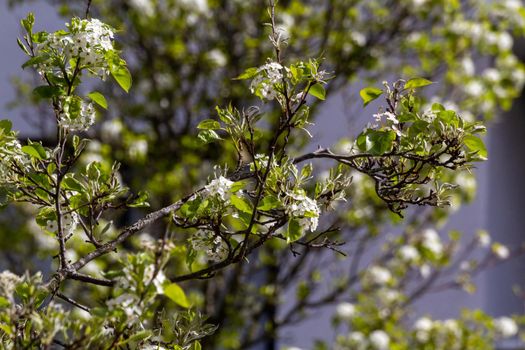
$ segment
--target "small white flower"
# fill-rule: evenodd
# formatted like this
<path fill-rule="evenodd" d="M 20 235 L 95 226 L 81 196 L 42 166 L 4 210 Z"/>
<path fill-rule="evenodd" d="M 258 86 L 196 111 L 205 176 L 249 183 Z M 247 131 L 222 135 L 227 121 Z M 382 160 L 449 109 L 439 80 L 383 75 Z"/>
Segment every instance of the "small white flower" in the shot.
<path fill-rule="evenodd" d="M 419 318 L 414 324 L 414 330 L 419 331 L 424 331 L 429 332 L 432 330 L 433 326 L 433 322 L 430 318 L 426 317 L 421 317 L 423 318 Z"/>
<path fill-rule="evenodd" d="M 55 233 L 58 229 L 58 225 L 56 221 L 57 220 L 48 220 L 46 224 L 46 229 L 47 231 Z"/>
<path fill-rule="evenodd" d="M 227 58 L 226 57 L 222 51 L 218 49 L 214 49 L 209 52 L 208 53 L 208 58 L 216 65 L 220 67 L 224 66 L 227 62 Z"/>
<path fill-rule="evenodd" d="M 492 250 L 493 252 L 498 258 L 503 260 L 508 258 L 510 254 L 510 253 L 509 249 L 505 246 L 499 243 L 494 243 L 492 247 Z"/>
<path fill-rule="evenodd" d="M 497 332 L 501 334 L 502 336 L 506 338 L 511 337 L 517 334 L 518 332 L 518 327 L 515 321 L 512 319 L 508 317 L 501 317 L 499 318 L 494 320 L 494 326 Z"/>
<path fill-rule="evenodd" d="M 420 7 L 424 5 L 429 1 L 427 0 L 412 0 L 412 4 L 416 7 Z"/>
<path fill-rule="evenodd" d="M 390 281 L 392 277 L 390 271 L 385 268 L 378 266 L 372 266 L 368 271 L 368 273 L 373 283 L 380 285 L 384 285 Z"/>
<path fill-rule="evenodd" d="M 433 253 L 434 255 L 439 256 L 442 254 L 443 250 L 443 246 L 441 242 L 440 238 L 438 234 L 434 229 L 428 228 L 422 232 L 422 236 L 423 238 L 422 243 L 423 247 L 424 247 Z"/>
<path fill-rule="evenodd" d="M 426 279 L 427 278 L 429 277 L 431 273 L 431 269 L 430 265 L 426 264 L 423 264 L 420 268 L 420 273 L 422 277 Z"/>
<path fill-rule="evenodd" d="M 353 304 L 346 302 L 342 303 L 340 303 L 336 308 L 336 313 L 337 317 L 343 320 L 350 320 L 355 316 L 356 312 L 355 306 Z"/>
<path fill-rule="evenodd" d="M 402 260 L 406 261 L 407 262 L 412 262 L 417 261 L 420 257 L 420 255 L 418 251 L 415 247 L 408 245 L 403 245 L 399 250 L 399 254 Z"/>
<path fill-rule="evenodd" d="M 461 63 L 463 70 L 467 75 L 472 76 L 475 72 L 475 68 L 473 60 L 469 57 L 467 56 L 462 59 Z"/>
<path fill-rule="evenodd" d="M 130 5 L 138 12 L 142 15 L 144 15 L 148 17 L 152 17 L 155 13 L 155 8 L 153 3 L 152 0 L 130 0 Z"/>
<path fill-rule="evenodd" d="M 356 331 L 352 331 L 348 336 L 348 340 L 350 344 L 351 346 L 352 344 L 352 350 L 363 350 L 367 349 L 368 345 L 368 340 L 362 332 Z"/>
<path fill-rule="evenodd" d="M 481 95 L 485 91 L 484 87 L 482 83 L 476 80 L 472 80 L 464 86 L 464 89 L 467 94 L 471 96 L 477 97 Z"/>
<path fill-rule="evenodd" d="M 371 344 L 375 349 L 380 350 L 385 350 L 389 349 L 390 339 L 387 333 L 381 330 L 375 330 L 370 334 L 369 339 Z"/>
<path fill-rule="evenodd" d="M 306 230 L 313 231 L 317 230 L 319 215 L 320 217 L 320 210 L 318 206 L 316 201 L 303 194 L 289 194 L 289 203 L 285 210 L 288 215 L 296 219 L 301 227 Z"/>
<path fill-rule="evenodd" d="M 489 68 L 485 70 L 484 70 L 482 74 L 483 77 L 488 81 L 492 83 L 495 83 L 500 81 L 501 79 L 501 75 L 499 71 L 497 69 L 493 68 Z"/>
<path fill-rule="evenodd" d="M 367 40 L 366 36 L 363 33 L 355 31 L 353 31 L 350 33 L 350 37 L 352 40 L 357 46 L 362 47 L 366 45 Z"/>
<path fill-rule="evenodd" d="M 497 42 L 498 48 L 502 51 L 508 51 L 512 49 L 513 43 L 513 39 L 511 35 L 507 32 L 501 32 L 497 37 Z"/>
<path fill-rule="evenodd" d="M 221 175 L 219 178 L 212 180 L 209 184 L 205 186 L 204 191 L 208 196 L 213 197 L 218 197 L 221 201 L 225 202 L 229 200 L 231 194 L 230 189 L 234 182 L 233 182 L 226 178 Z"/>
<path fill-rule="evenodd" d="M 414 325 L 414 329 L 416 332 L 416 339 L 421 343 L 425 343 L 429 340 L 430 336 L 430 332 L 431 332 L 434 325 L 433 321 L 429 318 L 428 317 L 424 317 L 417 320 Z"/>
<path fill-rule="evenodd" d="M 485 248 L 489 246 L 491 242 L 491 238 L 487 231 L 479 231 L 477 234 L 477 241 L 480 246 Z"/>

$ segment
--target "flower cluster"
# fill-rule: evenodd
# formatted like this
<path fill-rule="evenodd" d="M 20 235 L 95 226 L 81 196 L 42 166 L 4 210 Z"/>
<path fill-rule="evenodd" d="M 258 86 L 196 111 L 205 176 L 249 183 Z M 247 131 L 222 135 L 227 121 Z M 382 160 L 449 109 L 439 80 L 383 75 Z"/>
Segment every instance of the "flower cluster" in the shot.
<path fill-rule="evenodd" d="M 114 30 L 108 25 L 103 23 L 97 19 L 85 19 L 73 18 L 70 24 L 66 24 L 70 32 L 59 31 L 49 34 L 44 42 L 38 45 L 37 51 L 49 51 L 52 55 L 65 58 L 66 63 L 70 59 L 78 59 L 80 66 L 88 68 L 97 75 L 103 78 L 109 74 L 109 70 L 106 58 L 106 53 L 114 49 L 113 44 Z M 45 61 L 38 65 L 38 69 L 41 74 L 47 73 L 53 65 L 51 61 Z"/>
<path fill-rule="evenodd" d="M 76 228 L 78 224 L 79 220 L 78 215 L 74 211 L 69 213 L 65 213 L 62 217 L 62 226 L 63 232 L 66 236 L 72 234 Z M 58 224 L 56 220 L 47 220 L 46 230 L 55 234 L 58 230 Z"/>
<path fill-rule="evenodd" d="M 92 103 L 87 103 L 77 96 L 67 96 L 60 99 L 60 108 L 58 116 L 58 123 L 63 128 L 70 131 L 85 131 L 95 123 L 95 109 Z"/>
<path fill-rule="evenodd" d="M 13 301 L 13 294 L 16 288 L 17 284 L 21 282 L 21 278 L 18 276 L 7 270 L 0 273 L 0 295 L 8 300 Z"/>
<path fill-rule="evenodd" d="M 276 62 L 270 62 L 258 68 L 256 77 L 252 81 L 250 87 L 251 92 L 255 94 L 259 94 L 263 99 L 271 100 L 277 97 L 277 90 L 275 89 L 275 85 L 280 83 L 283 78 L 283 66 Z"/>
<path fill-rule="evenodd" d="M 212 261 L 219 261 L 223 260 L 227 257 L 228 253 L 228 246 L 220 236 L 216 236 L 210 231 L 200 230 L 192 236 L 189 241 L 192 249 L 196 251 L 204 251 L 208 257 Z"/>
<path fill-rule="evenodd" d="M 375 129 L 381 128 L 390 129 L 394 131 L 397 135 L 401 136 L 401 132 L 399 128 L 399 121 L 396 116 L 396 115 L 390 112 L 386 111 L 387 112 L 380 112 L 376 114 L 373 114 L 374 121 L 373 123 L 369 123 L 368 128 Z"/>
<path fill-rule="evenodd" d="M 293 193 L 289 195 L 289 202 L 286 208 L 286 214 L 292 218 L 296 219 L 303 230 L 314 231 L 317 229 L 320 214 L 320 210 L 315 200 L 314 200 L 303 194 Z"/>
<path fill-rule="evenodd" d="M 217 198 L 221 201 L 224 202 L 228 201 L 231 195 L 230 190 L 234 182 L 233 182 L 222 176 L 221 176 L 211 181 L 208 185 L 205 186 L 204 191 L 205 194 L 210 197 Z"/>
<path fill-rule="evenodd" d="M 436 257 L 440 257 L 443 252 L 443 246 L 440 238 L 437 232 L 434 229 L 428 228 L 422 231 L 421 236 L 422 241 L 421 243 L 423 247 L 429 251 Z"/>

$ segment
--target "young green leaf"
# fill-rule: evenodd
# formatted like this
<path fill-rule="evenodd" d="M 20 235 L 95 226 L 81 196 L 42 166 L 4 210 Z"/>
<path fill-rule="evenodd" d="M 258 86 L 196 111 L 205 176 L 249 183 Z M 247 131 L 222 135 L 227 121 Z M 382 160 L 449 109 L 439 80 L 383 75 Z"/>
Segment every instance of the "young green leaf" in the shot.
<path fill-rule="evenodd" d="M 408 80 L 405 85 L 405 89 L 412 89 L 427 86 L 433 84 L 433 82 L 429 80 L 422 78 L 415 78 Z"/>
<path fill-rule="evenodd" d="M 94 91 L 90 93 L 89 92 L 88 96 L 91 100 L 103 108 L 106 109 L 108 108 L 107 100 L 106 99 L 100 92 Z"/>
<path fill-rule="evenodd" d="M 47 153 L 42 145 L 38 143 L 32 143 L 30 144 L 22 147 L 22 151 L 27 154 L 34 158 L 41 160 L 46 159 L 47 157 Z"/>
<path fill-rule="evenodd" d="M 368 87 L 361 90 L 360 91 L 360 95 L 363 101 L 364 106 L 366 106 L 371 102 L 378 98 L 378 97 L 382 95 L 383 91 L 380 89 L 372 87 Z"/>
<path fill-rule="evenodd" d="M 207 130 L 213 130 L 220 129 L 220 124 L 218 121 L 210 119 L 207 119 L 200 122 L 197 127 L 198 129 Z"/>
<path fill-rule="evenodd" d="M 288 243 L 290 243 L 296 241 L 302 237 L 303 235 L 303 231 L 297 220 L 293 219 L 291 219 L 288 224 L 288 228 L 285 234 Z"/>
<path fill-rule="evenodd" d="M 319 99 L 320 100 L 325 100 L 326 96 L 326 92 L 324 88 L 320 83 L 316 83 L 310 87 L 309 94 Z"/>
<path fill-rule="evenodd" d="M 10 132 L 12 128 L 12 122 L 9 120 L 0 120 L 0 129 L 3 130 L 3 133 L 6 134 Z"/>
<path fill-rule="evenodd" d="M 58 96 L 62 93 L 60 88 L 56 86 L 43 85 L 36 87 L 33 91 L 33 93 L 37 96 L 43 99 L 46 99 Z"/>
<path fill-rule="evenodd" d="M 170 299 L 180 306 L 185 308 L 189 308 L 190 306 L 185 293 L 183 289 L 177 284 L 175 283 L 171 283 L 164 288 L 164 294 Z"/>
<path fill-rule="evenodd" d="M 110 65 L 110 68 L 111 74 L 116 81 L 124 91 L 129 92 L 129 90 L 132 84 L 132 79 L 131 75 L 129 71 L 125 65 Z"/>
<path fill-rule="evenodd" d="M 478 137 L 471 135 L 468 135 L 464 136 L 463 141 L 466 147 L 470 150 L 474 152 L 477 152 L 477 154 L 480 158 L 485 159 L 487 158 L 487 151 L 486 146 L 485 146 L 483 141 Z"/>
<path fill-rule="evenodd" d="M 280 204 L 279 200 L 275 197 L 270 195 L 266 195 L 268 196 L 263 197 L 257 209 L 263 211 L 268 211 L 270 210 L 279 208 L 281 204 Z"/>
<path fill-rule="evenodd" d="M 232 195 L 230 199 L 232 205 L 240 211 L 246 213 L 250 214 L 253 212 L 252 208 L 251 203 L 247 202 L 244 198 L 239 197 L 236 195 Z"/>
<path fill-rule="evenodd" d="M 242 73 L 242 74 L 235 78 L 233 79 L 236 80 L 243 80 L 253 78 L 258 72 L 258 68 L 256 67 L 252 67 L 247 69 Z"/>

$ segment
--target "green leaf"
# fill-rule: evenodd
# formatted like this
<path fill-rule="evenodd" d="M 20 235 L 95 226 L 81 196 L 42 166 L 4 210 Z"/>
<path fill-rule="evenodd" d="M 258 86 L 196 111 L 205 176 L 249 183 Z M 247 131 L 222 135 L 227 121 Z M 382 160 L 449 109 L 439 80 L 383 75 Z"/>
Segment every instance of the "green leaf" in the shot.
<path fill-rule="evenodd" d="M 253 211 L 251 204 L 252 203 L 247 202 L 244 198 L 239 197 L 235 195 L 232 195 L 230 199 L 232 205 L 240 211 L 246 213 L 251 214 Z"/>
<path fill-rule="evenodd" d="M 83 187 L 81 183 L 71 175 L 69 174 L 67 175 L 66 175 L 62 181 L 62 187 L 67 190 L 73 190 L 71 191 L 81 192 L 83 191 Z"/>
<path fill-rule="evenodd" d="M 429 80 L 422 78 L 415 78 L 408 80 L 405 85 L 405 89 L 412 89 L 427 86 L 433 84 L 433 82 Z"/>
<path fill-rule="evenodd" d="M 480 158 L 485 159 L 487 158 L 487 150 L 483 141 L 478 137 L 471 135 L 467 135 L 463 137 L 463 142 L 468 149 L 474 152 L 477 152 L 477 154 Z"/>
<path fill-rule="evenodd" d="M 357 140 L 357 144 L 360 150 L 364 151 L 369 152 L 373 155 L 381 155 L 391 151 L 393 145 L 393 141 L 396 139 L 396 135 L 394 131 L 390 130 L 386 131 L 374 130 L 368 130 L 367 132 L 363 133 L 359 136 Z"/>
<path fill-rule="evenodd" d="M 139 191 L 137 198 L 136 198 L 130 203 L 126 205 L 129 207 L 149 207 L 150 205 L 148 201 L 149 196 L 148 192 L 142 191 L 140 193 Z"/>
<path fill-rule="evenodd" d="M 23 19 L 20 21 L 22 26 L 26 31 L 26 32 L 31 34 L 35 19 L 34 18 L 34 14 L 30 12 L 25 19 Z"/>
<path fill-rule="evenodd" d="M 0 296 L 0 308 L 2 308 L 6 306 L 10 305 L 10 302 L 5 298 Z"/>
<path fill-rule="evenodd" d="M 190 305 L 188 301 L 184 291 L 179 285 L 175 283 L 172 283 L 164 287 L 164 294 L 170 299 L 180 306 L 185 308 L 189 308 Z"/>
<path fill-rule="evenodd" d="M 106 99 L 100 92 L 94 91 L 90 93 L 89 92 L 88 96 L 91 100 L 103 108 L 106 109 L 108 108 L 107 100 Z"/>
<path fill-rule="evenodd" d="M 129 90 L 132 84 L 132 78 L 130 73 L 128 69 L 125 65 L 110 65 L 110 68 L 111 74 L 116 81 L 124 91 L 129 92 Z"/>
<path fill-rule="evenodd" d="M 368 87 L 363 89 L 361 89 L 359 94 L 363 100 L 364 106 L 366 106 L 371 102 L 378 98 L 378 97 L 382 95 L 383 91 L 380 89 L 372 87 Z"/>
<path fill-rule="evenodd" d="M 320 100 L 325 100 L 326 96 L 326 92 L 324 88 L 320 83 L 316 83 L 310 87 L 309 94 L 319 99 Z"/>
<path fill-rule="evenodd" d="M 220 129 L 220 124 L 218 121 L 210 119 L 207 119 L 200 122 L 197 127 L 198 129 L 207 130 L 213 130 Z"/>
<path fill-rule="evenodd" d="M 222 138 L 213 130 L 201 130 L 197 136 L 197 137 L 201 142 L 205 144 L 210 143 L 217 140 L 221 140 Z"/>
<path fill-rule="evenodd" d="M 26 55 L 30 56 L 30 53 L 26 46 L 25 46 L 19 38 L 17 38 L 17 43 L 20 48 Z"/>
<path fill-rule="evenodd" d="M 43 99 L 46 99 L 58 96 L 62 95 L 61 94 L 61 90 L 59 87 L 55 86 L 43 85 L 44 86 L 39 86 L 34 89 L 33 92 L 35 95 Z"/>
<path fill-rule="evenodd" d="M 0 324 L 0 329 L 3 331 L 8 335 L 12 335 L 12 331 L 10 327 L 6 324 Z"/>
<path fill-rule="evenodd" d="M 245 180 L 242 180 L 234 182 L 230 188 L 230 190 L 233 194 L 234 193 L 245 188 L 249 181 L 248 179 L 243 179 Z"/>
<path fill-rule="evenodd" d="M 36 158 L 40 160 L 46 159 L 47 157 L 47 153 L 42 145 L 38 143 L 32 143 L 30 144 L 22 147 L 22 151 L 27 154 L 34 158 Z"/>
<path fill-rule="evenodd" d="M 279 208 L 281 205 L 280 201 L 274 196 L 270 195 L 266 195 L 268 196 L 263 197 L 257 209 L 263 211 L 270 211 L 270 210 Z"/>
<path fill-rule="evenodd" d="M 22 65 L 23 70 L 24 69 L 30 66 L 36 65 L 37 64 L 42 63 L 48 60 L 49 59 L 49 55 L 44 54 L 42 55 L 33 57 L 27 61 Z"/>
<path fill-rule="evenodd" d="M 0 129 L 3 130 L 3 133 L 6 134 L 10 132 L 12 128 L 12 123 L 11 121 L 6 119 L 7 120 L 0 120 Z"/>
<path fill-rule="evenodd" d="M 233 79 L 236 80 L 244 80 L 252 78 L 258 73 L 258 68 L 256 67 L 252 67 L 247 69 L 242 73 L 242 74 L 235 78 Z"/>
<path fill-rule="evenodd" d="M 288 224 L 288 228 L 285 234 L 286 240 L 287 238 L 287 243 L 290 243 L 296 241 L 302 237 L 303 235 L 303 231 L 297 220 L 293 219 L 291 219 Z"/>

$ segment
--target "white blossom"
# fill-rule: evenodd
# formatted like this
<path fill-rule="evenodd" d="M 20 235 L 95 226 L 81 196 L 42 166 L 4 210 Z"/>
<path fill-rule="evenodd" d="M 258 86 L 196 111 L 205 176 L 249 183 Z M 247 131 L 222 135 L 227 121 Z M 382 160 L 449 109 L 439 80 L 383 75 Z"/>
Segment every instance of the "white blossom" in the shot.
<path fill-rule="evenodd" d="M 155 13 L 155 8 L 153 3 L 152 0 L 130 0 L 130 6 L 132 7 L 138 12 L 142 15 L 144 15 L 148 17 L 152 17 Z"/>
<path fill-rule="evenodd" d="M 291 217 L 295 218 L 303 229 L 311 231 L 315 231 L 317 229 L 320 210 L 315 200 L 312 199 L 305 195 L 301 194 L 289 194 L 290 202 L 286 208 L 286 213 Z"/>
<path fill-rule="evenodd" d="M 164 286 L 163 286 L 167 281 L 167 279 L 163 271 L 161 270 L 156 271 L 155 277 L 153 279 L 153 276 L 155 272 L 155 265 L 149 265 L 145 268 L 144 275 L 144 283 L 146 284 L 151 283 L 155 286 L 157 294 L 164 294 Z"/>
<path fill-rule="evenodd" d="M 216 65 L 220 67 L 222 67 L 227 63 L 227 59 L 223 52 L 218 49 L 214 49 L 208 52 L 208 58 Z"/>
<path fill-rule="evenodd" d="M 122 122 L 118 119 L 114 119 L 103 122 L 101 126 L 101 135 L 103 140 L 107 142 L 111 141 L 115 142 L 116 140 L 117 142 L 120 137 L 123 129 L 123 125 Z"/>
<path fill-rule="evenodd" d="M 233 182 L 226 178 L 221 176 L 211 181 L 208 185 L 205 186 L 204 191 L 207 195 L 211 197 L 218 198 L 224 202 L 228 201 L 231 195 L 230 190 L 234 182 Z"/>
<path fill-rule="evenodd" d="M 355 44 L 360 47 L 365 46 L 367 41 L 367 40 L 366 36 L 362 33 L 357 31 L 353 31 L 350 33 L 350 37 Z"/>
<path fill-rule="evenodd" d="M 476 80 L 472 80 L 464 86 L 464 89 L 467 94 L 471 96 L 477 97 L 481 95 L 484 91 L 484 87 L 481 82 L 480 82 Z"/>
<path fill-rule="evenodd" d="M 369 339 L 371 344 L 375 349 L 380 350 L 385 350 L 389 349 L 390 339 L 387 333 L 381 330 L 375 330 L 369 335 Z"/>
<path fill-rule="evenodd" d="M 215 235 L 210 231 L 200 230 L 190 237 L 189 242 L 193 250 L 197 251 L 201 251 L 205 252 L 208 257 L 210 261 L 219 261 L 223 260 L 227 257 L 228 253 L 228 246 L 221 237 Z"/>
<path fill-rule="evenodd" d="M 407 262 L 413 262 L 419 259 L 420 255 L 418 251 L 415 247 L 408 245 L 403 245 L 399 250 L 399 254 L 402 260 L 406 261 Z"/>
<path fill-rule="evenodd" d="M 470 76 L 474 74 L 475 72 L 475 66 L 473 61 L 470 57 L 466 56 L 461 61 L 461 63 L 464 73 Z"/>
<path fill-rule="evenodd" d="M 494 326 L 497 332 L 501 334 L 504 338 L 515 336 L 518 332 L 518 327 L 515 321 L 512 319 L 508 317 L 501 317 L 499 318 L 494 320 Z"/>
<path fill-rule="evenodd" d="M 437 256 L 441 255 L 443 251 L 443 246 L 441 242 L 440 238 L 438 234 L 434 229 L 428 228 L 422 231 L 422 245 L 427 249 Z"/>
<path fill-rule="evenodd" d="M 348 336 L 348 341 L 355 347 L 351 349 L 354 350 L 362 350 L 366 349 L 368 345 L 368 341 L 363 333 L 358 331 L 352 331 Z"/>
<path fill-rule="evenodd" d="M 351 320 L 356 314 L 356 309 L 354 305 L 350 303 L 346 302 L 337 305 L 336 309 L 336 313 L 337 317 L 343 320 Z"/>
<path fill-rule="evenodd" d="M 13 294 L 18 284 L 22 281 L 21 277 L 20 277 L 8 270 L 5 270 L 0 273 L 0 292 L 3 296 L 12 301 L 13 299 Z"/>
<path fill-rule="evenodd" d="M 258 68 L 257 72 L 257 76 L 253 79 L 250 85 L 250 90 L 253 94 L 259 91 L 263 98 L 270 100 L 274 99 L 277 95 L 277 91 L 275 89 L 275 85 L 281 82 L 283 78 L 282 69 L 283 71 L 283 66 L 276 62 L 270 62 Z"/>
<path fill-rule="evenodd" d="M 477 240 L 478 244 L 482 247 L 487 247 L 489 246 L 491 242 L 491 238 L 489 234 L 485 231 L 481 231 L 477 233 Z"/>
<path fill-rule="evenodd" d="M 95 123 L 95 109 L 92 103 L 87 103 L 78 97 L 76 96 L 67 96 L 60 99 L 60 109 L 58 114 L 60 126 L 70 131 L 85 131 Z"/>
<path fill-rule="evenodd" d="M 148 144 L 147 140 L 141 139 L 137 139 L 139 140 L 135 140 L 130 144 L 129 145 L 128 150 L 128 154 L 131 159 L 139 159 L 145 157 L 148 151 Z"/>
<path fill-rule="evenodd" d="M 368 269 L 368 274 L 372 282 L 379 285 L 383 285 L 387 283 L 391 280 L 392 276 L 389 270 L 385 268 L 378 266 L 373 266 Z"/>
<path fill-rule="evenodd" d="M 493 68 L 489 68 L 485 70 L 484 70 L 482 74 L 483 77 L 488 81 L 492 83 L 495 83 L 501 80 L 501 75 L 499 71 L 497 69 Z"/>
<path fill-rule="evenodd" d="M 503 260 L 508 258 L 510 254 L 510 253 L 509 249 L 505 246 L 499 243 L 495 243 L 494 245 L 493 243 L 492 250 L 493 252 L 498 258 Z"/>
<path fill-rule="evenodd" d="M 430 265 L 426 264 L 423 264 L 420 268 L 420 273 L 422 277 L 426 279 L 427 278 L 429 277 L 431 273 L 431 269 Z"/>
<path fill-rule="evenodd" d="M 502 51 L 508 51 L 512 49 L 513 43 L 513 39 L 511 35 L 507 32 L 502 32 L 497 35 L 497 42 L 498 48 Z"/>
<path fill-rule="evenodd" d="M 416 332 L 416 338 L 419 342 L 424 343 L 428 341 L 430 336 L 430 333 L 434 325 L 432 320 L 430 318 L 426 317 L 422 317 L 415 322 L 413 327 Z"/>

